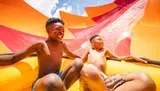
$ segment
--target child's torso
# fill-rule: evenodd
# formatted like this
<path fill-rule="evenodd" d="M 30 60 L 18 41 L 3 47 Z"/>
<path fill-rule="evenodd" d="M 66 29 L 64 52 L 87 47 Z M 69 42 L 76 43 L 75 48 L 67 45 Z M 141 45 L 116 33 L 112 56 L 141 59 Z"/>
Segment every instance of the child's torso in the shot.
<path fill-rule="evenodd" d="M 99 52 L 95 50 L 91 49 L 90 51 L 89 49 L 89 53 L 87 63 L 95 65 L 100 71 L 105 72 L 106 60 L 105 54 L 105 50 Z"/>
<path fill-rule="evenodd" d="M 38 56 L 39 72 L 39 77 L 42 77 L 47 74 L 52 73 L 58 73 L 60 69 L 62 60 L 62 58 L 64 47 L 62 43 L 53 45 L 49 44 L 48 45 L 45 41 L 44 44 L 44 46 L 41 50 L 40 48 L 38 52 Z"/>

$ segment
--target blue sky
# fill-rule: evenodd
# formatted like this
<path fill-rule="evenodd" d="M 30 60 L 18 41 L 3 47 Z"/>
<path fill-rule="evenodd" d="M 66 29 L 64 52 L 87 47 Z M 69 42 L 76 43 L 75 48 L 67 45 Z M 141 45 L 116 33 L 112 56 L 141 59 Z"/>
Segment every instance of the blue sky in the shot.
<path fill-rule="evenodd" d="M 97 6 L 109 3 L 113 1 L 114 0 L 24 0 L 24 1 L 37 10 L 43 14 L 48 17 L 59 17 L 59 12 L 60 10 L 63 11 L 74 14 L 79 15 L 87 16 L 86 15 L 86 14 L 84 10 L 84 7 L 93 6 Z"/>

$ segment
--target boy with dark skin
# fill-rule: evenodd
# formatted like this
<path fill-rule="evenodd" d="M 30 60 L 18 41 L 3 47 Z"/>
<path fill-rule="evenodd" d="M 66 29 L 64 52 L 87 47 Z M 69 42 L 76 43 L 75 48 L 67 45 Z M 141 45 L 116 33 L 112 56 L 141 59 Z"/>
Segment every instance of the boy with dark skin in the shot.
<path fill-rule="evenodd" d="M 143 73 L 129 73 L 118 75 L 116 75 L 109 77 L 106 76 L 106 57 L 114 58 L 125 61 L 130 60 L 141 61 L 139 62 L 148 63 L 144 60 L 136 57 L 130 56 L 119 58 L 108 50 L 109 49 L 104 48 L 104 44 L 102 38 L 98 35 L 94 35 L 96 36 L 91 37 L 90 41 L 91 45 L 91 48 L 89 48 L 85 55 L 82 57 L 82 61 L 85 62 L 87 62 L 82 69 L 81 74 L 80 80 L 83 87 L 82 87 L 84 91 L 156 91 L 155 83 L 154 82 L 147 74 Z"/>
<path fill-rule="evenodd" d="M 39 68 L 38 79 L 34 82 L 33 86 L 32 91 L 65 91 L 79 78 L 81 69 L 83 66 L 83 62 L 79 60 L 75 60 L 70 64 L 67 67 L 61 74 L 60 71 L 59 73 L 62 62 L 63 51 L 70 59 L 80 58 L 80 57 L 71 53 L 66 46 L 66 45 L 62 40 L 62 39 L 64 35 L 64 25 L 63 21 L 57 18 L 50 18 L 46 23 L 46 30 L 48 34 L 48 38 L 46 41 L 42 42 L 38 42 L 30 46 L 23 51 L 22 52 L 11 55 L 6 55 L 0 56 L 0 66 L 6 65 L 10 65 L 15 63 L 25 58 L 32 53 L 36 52 L 38 57 L 38 62 Z"/>

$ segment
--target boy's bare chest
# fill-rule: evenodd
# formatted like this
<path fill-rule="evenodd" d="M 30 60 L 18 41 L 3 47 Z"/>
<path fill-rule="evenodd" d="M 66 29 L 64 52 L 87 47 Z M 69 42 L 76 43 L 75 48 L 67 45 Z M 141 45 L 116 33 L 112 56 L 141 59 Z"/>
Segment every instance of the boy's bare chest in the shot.
<path fill-rule="evenodd" d="M 90 51 L 89 56 L 94 57 L 101 57 L 105 56 L 105 55 L 104 51 L 99 52 L 95 51 Z"/>
<path fill-rule="evenodd" d="M 104 59 L 105 61 L 105 54 L 106 53 L 102 52 L 93 51 L 89 53 L 88 57 L 88 61 L 97 62 L 98 62 L 102 61 L 102 63 Z"/>
<path fill-rule="evenodd" d="M 42 49 L 41 50 L 40 54 L 38 58 L 39 58 L 39 64 L 42 66 L 46 66 L 47 64 L 47 67 L 58 67 L 58 69 L 60 65 L 62 60 L 63 50 L 64 49 L 63 46 L 59 45 L 61 46 L 46 46 Z"/>
<path fill-rule="evenodd" d="M 41 49 L 41 54 L 55 57 L 58 56 L 62 55 L 63 53 L 63 51 L 64 49 L 62 45 L 46 45 L 46 47 L 45 45 L 43 49 Z"/>

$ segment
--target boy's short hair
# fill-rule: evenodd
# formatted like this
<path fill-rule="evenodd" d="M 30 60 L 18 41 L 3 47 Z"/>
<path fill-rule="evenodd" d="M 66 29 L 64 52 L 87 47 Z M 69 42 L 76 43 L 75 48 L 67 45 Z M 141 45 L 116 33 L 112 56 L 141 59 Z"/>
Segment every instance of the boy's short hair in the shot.
<path fill-rule="evenodd" d="M 99 35 L 94 35 L 90 38 L 90 42 L 95 38 L 98 36 L 101 36 Z"/>
<path fill-rule="evenodd" d="M 46 23 L 45 27 L 46 27 L 52 23 L 57 23 L 58 22 L 64 25 L 64 23 L 61 19 L 57 18 L 49 18 Z"/>

